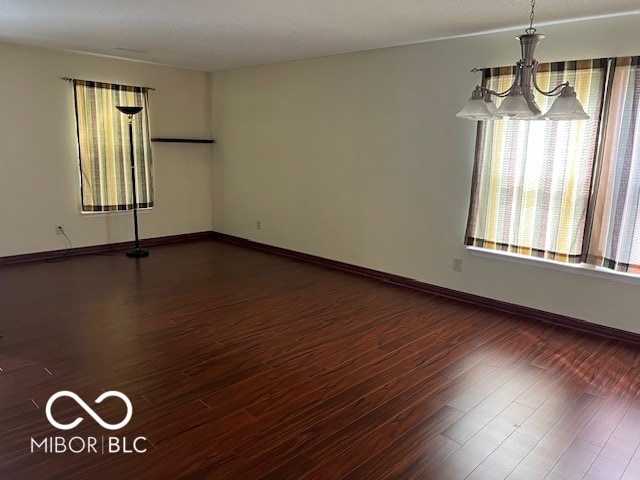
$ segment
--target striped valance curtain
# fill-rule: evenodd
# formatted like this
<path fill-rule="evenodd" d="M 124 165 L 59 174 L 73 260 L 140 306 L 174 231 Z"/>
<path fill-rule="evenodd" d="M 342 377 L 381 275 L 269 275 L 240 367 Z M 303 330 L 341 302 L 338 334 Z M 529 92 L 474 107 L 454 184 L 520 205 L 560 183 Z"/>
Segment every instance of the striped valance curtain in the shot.
<path fill-rule="evenodd" d="M 81 176 L 82 210 L 87 212 L 126 210 L 132 208 L 133 198 L 131 185 L 130 148 L 127 116 L 117 110 L 115 106 L 142 106 L 143 110 L 132 118 L 137 201 L 139 209 L 153 206 L 153 189 L 152 162 L 149 133 L 147 88 L 81 80 L 73 80 Z"/>
<path fill-rule="evenodd" d="M 590 188 L 605 88 L 608 61 L 604 58 L 594 60 L 561 62 L 539 65 L 537 80 L 541 89 L 549 90 L 562 82 L 570 81 L 590 118 L 588 121 L 566 122 L 497 120 L 490 122 L 479 122 L 478 138 L 466 238 L 467 245 L 550 259 L 563 262 L 580 262 L 583 248 L 583 235 L 590 195 Z M 495 68 L 485 70 L 483 83 L 486 87 L 499 92 L 507 90 L 514 80 L 514 68 Z M 554 98 L 536 96 L 542 111 L 547 111 Z"/>
<path fill-rule="evenodd" d="M 616 58 L 608 113 L 602 149 L 602 161 L 594 212 L 594 219 L 587 262 L 624 272 L 640 273 L 640 57 Z"/>

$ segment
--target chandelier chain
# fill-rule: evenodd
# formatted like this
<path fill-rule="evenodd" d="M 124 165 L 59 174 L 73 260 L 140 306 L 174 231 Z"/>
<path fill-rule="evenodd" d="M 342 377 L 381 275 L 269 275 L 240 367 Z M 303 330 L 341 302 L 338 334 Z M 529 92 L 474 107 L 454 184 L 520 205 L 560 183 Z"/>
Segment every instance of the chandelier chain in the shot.
<path fill-rule="evenodd" d="M 530 24 L 529 28 L 525 30 L 527 34 L 531 34 L 536 32 L 536 30 L 533 26 L 534 19 L 535 15 L 534 8 L 535 10 L 535 1 L 537 0 L 532 0 L 531 3 Z"/>

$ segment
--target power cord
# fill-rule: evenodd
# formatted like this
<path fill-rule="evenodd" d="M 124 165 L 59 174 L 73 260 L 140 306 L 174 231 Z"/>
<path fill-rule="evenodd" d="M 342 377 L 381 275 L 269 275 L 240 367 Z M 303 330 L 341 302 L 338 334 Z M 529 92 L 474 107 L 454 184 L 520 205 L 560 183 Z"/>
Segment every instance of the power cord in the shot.
<path fill-rule="evenodd" d="M 62 262 L 68 260 L 72 249 L 72 243 L 69 237 L 64 230 L 62 226 L 58 226 L 58 230 L 65 238 L 68 245 L 64 254 L 58 257 L 56 257 L 45 260 L 45 263 L 53 263 Z"/>

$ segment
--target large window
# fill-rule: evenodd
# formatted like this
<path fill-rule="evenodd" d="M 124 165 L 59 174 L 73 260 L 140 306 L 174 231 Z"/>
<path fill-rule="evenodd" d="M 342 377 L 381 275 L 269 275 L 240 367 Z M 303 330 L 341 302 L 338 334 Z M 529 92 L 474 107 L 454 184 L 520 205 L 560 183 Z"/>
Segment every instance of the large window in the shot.
<path fill-rule="evenodd" d="M 153 188 L 152 161 L 149 134 L 147 88 L 77 80 L 73 80 L 80 163 L 82 210 L 86 212 L 128 210 L 133 207 L 131 182 L 130 149 L 127 117 L 116 109 L 116 106 L 142 106 L 143 110 L 134 117 L 133 126 L 134 159 L 135 167 L 137 208 L 153 207 Z"/>
<path fill-rule="evenodd" d="M 572 263 L 586 262 L 623 271 L 640 272 L 640 127 L 638 98 L 640 91 L 638 57 L 611 60 L 605 59 L 540 65 L 538 80 L 543 90 L 568 80 L 575 87 L 577 94 L 590 117 L 589 121 L 532 121 L 502 120 L 479 123 L 470 210 L 466 238 L 467 245 Z M 506 90 L 514 78 L 511 67 L 485 70 L 485 86 L 497 91 Z M 549 106 L 543 103 L 551 101 L 545 97 L 541 103 L 542 111 Z"/>

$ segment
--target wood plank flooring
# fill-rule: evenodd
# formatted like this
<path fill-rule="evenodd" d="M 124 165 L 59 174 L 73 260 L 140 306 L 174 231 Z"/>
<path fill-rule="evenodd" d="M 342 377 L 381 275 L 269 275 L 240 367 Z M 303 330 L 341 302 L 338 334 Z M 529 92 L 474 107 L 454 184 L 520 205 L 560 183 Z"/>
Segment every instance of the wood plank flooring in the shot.
<path fill-rule="evenodd" d="M 0 455 L 0 480 L 75 479 L 447 479 L 493 480 L 500 479 L 640 479 L 640 348 L 441 298 L 333 270 L 213 241 L 152 248 L 150 258 L 135 260 L 120 254 L 71 258 L 64 262 L 0 266 Z M 130 399 L 134 410 L 130 422 L 118 431 L 103 429 L 82 406 L 66 396 L 54 402 L 51 416 L 65 425 L 82 416 L 82 421 L 74 430 L 57 430 L 47 419 L 45 406 L 53 393 L 73 391 L 106 423 L 116 424 L 126 415 L 125 403 L 112 397 L 97 405 L 94 400 L 105 391 L 120 391 Z M 31 443 L 59 437 L 68 450 L 57 454 Z M 135 444 L 142 453 L 109 450 L 108 437 Z M 91 437 L 98 440 L 99 451 L 77 452 Z"/>

